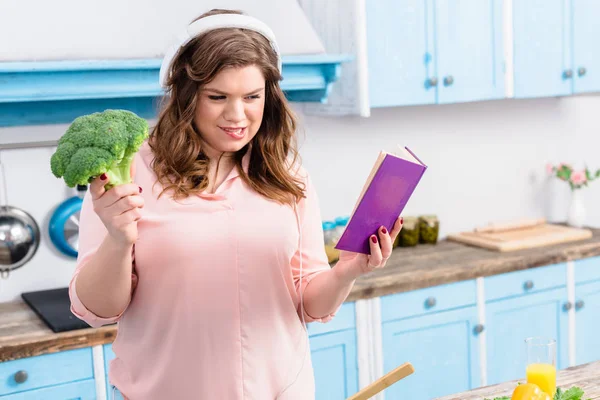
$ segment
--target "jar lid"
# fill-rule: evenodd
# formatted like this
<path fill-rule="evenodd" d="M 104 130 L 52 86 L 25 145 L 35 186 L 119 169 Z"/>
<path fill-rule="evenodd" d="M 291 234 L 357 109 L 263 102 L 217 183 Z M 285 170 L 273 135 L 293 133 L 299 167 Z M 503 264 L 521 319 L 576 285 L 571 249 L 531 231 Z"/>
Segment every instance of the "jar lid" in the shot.
<path fill-rule="evenodd" d="M 417 217 L 409 216 L 405 217 L 403 217 L 403 229 L 405 228 L 410 230 L 415 229 L 416 225 L 417 225 L 418 219 Z"/>
<path fill-rule="evenodd" d="M 341 216 L 343 217 L 339 217 L 335 218 L 335 224 L 338 226 L 345 226 L 347 225 L 349 220 L 349 216 Z"/>
<path fill-rule="evenodd" d="M 334 222 L 328 221 L 323 221 L 322 224 L 322 229 L 325 231 L 335 229 L 336 225 Z"/>
<path fill-rule="evenodd" d="M 418 218 L 420 219 L 427 223 L 428 225 L 433 226 L 437 223 L 438 223 L 438 219 L 436 215 L 423 215 Z"/>

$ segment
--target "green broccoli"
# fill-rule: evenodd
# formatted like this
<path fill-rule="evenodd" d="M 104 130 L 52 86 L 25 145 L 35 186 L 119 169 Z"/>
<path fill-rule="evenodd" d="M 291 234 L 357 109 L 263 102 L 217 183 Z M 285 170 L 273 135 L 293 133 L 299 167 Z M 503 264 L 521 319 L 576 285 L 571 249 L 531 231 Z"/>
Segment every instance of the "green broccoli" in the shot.
<path fill-rule="evenodd" d="M 109 181 L 105 186 L 106 190 L 115 186 L 132 182 L 130 174 L 130 167 L 135 155 L 148 136 L 148 125 L 146 120 L 129 111 L 123 110 L 107 110 L 82 116 L 75 119 L 63 136 L 59 139 L 57 148 L 51 159 L 51 171 L 58 178 L 63 178 L 67 186 L 85 185 L 101 174 L 106 173 L 109 177 Z"/>

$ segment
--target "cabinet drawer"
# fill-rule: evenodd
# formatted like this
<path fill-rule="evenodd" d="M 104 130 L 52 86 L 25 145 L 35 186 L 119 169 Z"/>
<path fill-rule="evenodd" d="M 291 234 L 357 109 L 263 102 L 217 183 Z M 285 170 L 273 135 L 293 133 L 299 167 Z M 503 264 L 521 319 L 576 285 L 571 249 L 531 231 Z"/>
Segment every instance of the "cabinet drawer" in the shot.
<path fill-rule="evenodd" d="M 562 287 L 566 286 L 566 264 L 562 263 L 544 267 L 540 267 L 493 276 L 484 278 L 485 286 L 485 300 L 489 301 L 532 293 L 535 293 L 554 288 Z"/>
<path fill-rule="evenodd" d="M 356 327 L 355 312 L 355 302 L 347 302 L 342 304 L 342 305 L 332 320 L 326 323 L 314 322 L 308 324 L 307 330 L 309 335 L 321 334 L 330 332 L 339 331 L 346 329 L 351 329 Z"/>
<path fill-rule="evenodd" d="M 381 310 L 382 322 L 435 312 L 458 308 L 476 304 L 476 284 L 474 280 L 465 281 L 402 293 L 385 296 L 381 297 Z"/>
<path fill-rule="evenodd" d="M 575 261 L 575 282 L 579 284 L 589 282 L 600 280 L 600 257 L 590 257 L 592 258 L 581 259 Z"/>
<path fill-rule="evenodd" d="M 92 349 L 88 347 L 56 353 L 21 359 L 0 363 L 0 395 L 20 392 L 58 384 L 93 378 L 93 362 Z"/>
<path fill-rule="evenodd" d="M 87 380 L 37 389 L 30 390 L 10 395 L 2 396 L 0 394 L 0 400 L 62 400 L 66 399 L 73 400 L 96 400 L 96 389 L 94 379 L 87 379 Z M 113 398 L 107 397 L 111 400 Z"/>

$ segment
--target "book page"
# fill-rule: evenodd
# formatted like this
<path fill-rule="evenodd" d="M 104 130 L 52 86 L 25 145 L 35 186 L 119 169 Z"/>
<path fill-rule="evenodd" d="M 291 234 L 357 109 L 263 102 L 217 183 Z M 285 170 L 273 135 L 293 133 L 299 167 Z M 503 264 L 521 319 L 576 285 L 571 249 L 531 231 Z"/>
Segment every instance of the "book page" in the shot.
<path fill-rule="evenodd" d="M 404 148 L 398 145 L 398 148 L 395 153 L 391 154 L 393 155 L 403 159 L 410 162 L 421 165 L 421 163 L 408 151 Z"/>
<path fill-rule="evenodd" d="M 356 202 L 352 212 L 350 215 L 350 219 L 351 219 L 358 206 L 371 182 L 379 168 L 385 157 L 388 154 L 382 151 L 381 151 L 378 156 L 365 183 L 359 196 Z"/>

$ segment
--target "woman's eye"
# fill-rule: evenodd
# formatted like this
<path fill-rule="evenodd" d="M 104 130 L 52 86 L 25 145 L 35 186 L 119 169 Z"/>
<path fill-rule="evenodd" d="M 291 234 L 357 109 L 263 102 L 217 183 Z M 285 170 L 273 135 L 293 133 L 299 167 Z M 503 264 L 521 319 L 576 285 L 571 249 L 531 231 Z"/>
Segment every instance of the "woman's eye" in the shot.
<path fill-rule="evenodd" d="M 225 96 L 218 96 L 214 95 L 210 95 L 208 96 L 210 100 L 221 100 L 225 99 Z"/>
<path fill-rule="evenodd" d="M 260 95 L 256 94 L 258 95 L 253 95 L 248 97 L 248 99 L 259 99 L 260 97 Z"/>

